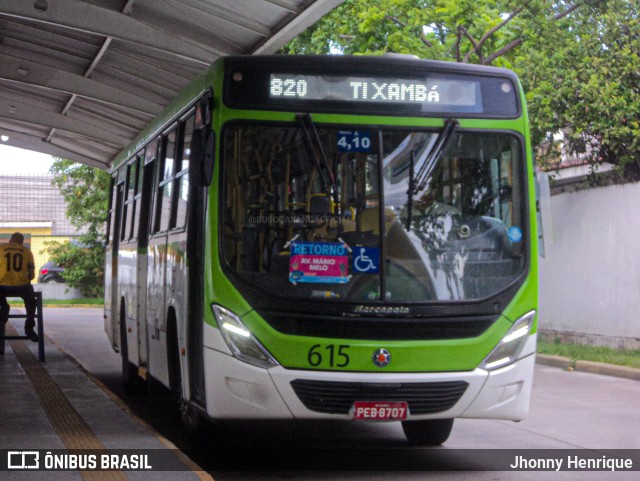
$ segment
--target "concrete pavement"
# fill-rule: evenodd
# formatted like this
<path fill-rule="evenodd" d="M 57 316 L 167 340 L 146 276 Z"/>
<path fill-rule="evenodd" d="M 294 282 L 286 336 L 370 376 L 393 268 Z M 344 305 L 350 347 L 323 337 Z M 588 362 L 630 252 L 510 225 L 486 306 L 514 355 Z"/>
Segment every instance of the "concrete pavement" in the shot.
<path fill-rule="evenodd" d="M 8 457 L 3 450 L 20 451 L 46 450 L 56 456 L 88 450 L 100 466 L 102 453 L 117 453 L 129 456 L 151 455 L 151 460 L 161 461 L 163 471 L 115 469 L 100 471 L 87 470 L 45 471 L 12 469 L 0 472 L 0 480 L 65 480 L 121 480 L 212 481 L 211 476 L 204 472 L 172 444 L 130 413 L 121 402 L 75 362 L 49 342 L 45 342 L 46 362 L 41 364 L 37 359 L 37 343 L 20 340 L 8 341 L 4 353 L 0 357 L 0 454 L 0 469 L 18 465 L 16 460 Z M 9 321 L 6 335 L 16 335 L 22 323 Z M 123 458 L 119 458 L 116 466 L 126 468 Z M 43 467 L 45 452 L 40 452 L 39 463 Z M 62 456 L 57 460 L 69 459 Z"/>
<path fill-rule="evenodd" d="M 36 362 L 37 343 L 13 341 L 0 358 L 0 450 L 40 449 L 51 451 L 67 449 L 122 450 L 158 450 L 178 464 L 174 471 L 128 471 L 0 472 L 0 480 L 81 480 L 92 479 L 171 480 L 212 479 L 209 475 L 201 471 L 171 444 L 146 424 L 133 416 L 127 407 L 79 364 L 65 353 L 67 344 L 74 348 L 69 351 L 79 361 L 90 359 L 91 363 L 106 364 L 106 355 L 84 338 L 82 331 L 100 332 L 101 315 L 90 316 L 91 322 L 82 323 L 74 318 L 75 310 L 71 310 L 63 316 L 65 323 L 55 322 L 52 315 L 49 333 L 56 342 L 63 338 L 72 340 L 56 345 L 47 337 L 45 364 Z M 510 447 L 514 445 L 514 430 L 528 434 L 526 448 L 565 448 L 570 445 L 591 448 L 595 446 L 616 447 L 638 445 L 635 431 L 598 430 L 593 433 L 576 428 L 575 419 L 568 417 L 563 409 L 569 401 L 563 397 L 561 387 L 575 380 L 574 392 L 580 403 L 570 405 L 570 412 L 583 421 L 591 419 L 597 411 L 602 416 L 596 404 L 589 404 L 593 394 L 575 376 L 553 369 L 544 368 L 544 385 L 551 383 L 550 389 L 537 390 L 530 421 L 519 424 L 479 420 L 460 420 L 448 444 L 450 448 L 467 449 L 479 446 Z M 244 449 L 249 441 L 263 445 L 274 438 L 273 428 L 266 429 L 263 438 L 252 423 L 244 433 L 243 426 L 236 430 L 236 443 Z M 539 356 L 538 362 L 581 371 L 579 378 L 589 377 L 584 363 L 574 363 L 568 359 Z M 599 378 L 605 392 L 635 391 L 635 384 L 625 380 Z M 398 426 L 390 426 L 384 432 L 375 430 L 371 427 L 372 437 L 378 436 L 385 446 L 403 438 Z M 615 375 L 620 372 L 616 366 L 597 366 L 600 374 Z M 117 361 L 118 357 L 103 340 L 98 343 Z M 562 441 L 556 435 L 559 424 L 563 433 Z M 281 437 L 290 439 L 289 425 Z M 117 374 L 119 367 L 117 363 L 109 368 Z M 22 324 L 15 320 L 14 325 L 20 331 Z M 86 367 L 95 374 L 94 367 Z M 615 426 L 626 424 L 622 421 Z M 624 376 L 636 380 L 640 378 Z"/>

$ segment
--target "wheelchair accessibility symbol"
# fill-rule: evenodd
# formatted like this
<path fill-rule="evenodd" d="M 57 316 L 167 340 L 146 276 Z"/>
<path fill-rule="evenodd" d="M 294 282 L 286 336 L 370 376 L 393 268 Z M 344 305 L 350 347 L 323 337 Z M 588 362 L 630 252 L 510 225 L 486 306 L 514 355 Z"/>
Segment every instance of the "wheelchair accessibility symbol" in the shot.
<path fill-rule="evenodd" d="M 353 249 L 354 254 L 353 261 L 352 270 L 354 273 L 369 274 L 380 273 L 380 249 L 372 247 L 364 247 L 358 246 Z"/>

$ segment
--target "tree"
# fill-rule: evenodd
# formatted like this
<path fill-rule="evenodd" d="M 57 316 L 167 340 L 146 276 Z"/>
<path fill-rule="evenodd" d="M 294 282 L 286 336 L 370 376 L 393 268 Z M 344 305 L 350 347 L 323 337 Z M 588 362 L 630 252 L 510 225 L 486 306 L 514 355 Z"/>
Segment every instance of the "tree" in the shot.
<path fill-rule="evenodd" d="M 343 4 L 291 42 L 283 51 L 287 53 L 310 53 L 381 54 L 387 52 L 414 54 L 421 58 L 476 63 L 512 68 L 520 76 L 527 98 L 534 143 L 551 140 L 556 131 L 568 132 L 568 150 L 582 154 L 594 165 L 604 161 L 616 164 L 626 179 L 640 180 L 639 150 L 640 128 L 640 91 L 637 87 L 640 75 L 640 35 L 638 3 L 625 0 L 485 0 L 346 0 Z"/>
<path fill-rule="evenodd" d="M 49 170 L 54 176 L 51 184 L 58 187 L 66 202 L 66 214 L 72 225 L 83 232 L 77 240 L 64 242 L 46 242 L 48 252 L 52 260 L 65 267 L 64 277 L 69 286 L 79 288 L 84 296 L 97 297 L 103 295 L 105 249 L 104 226 L 107 215 L 110 180 L 109 174 L 96 168 L 62 159 L 57 159 Z"/>
<path fill-rule="evenodd" d="M 539 30 L 552 20 L 564 18 L 581 4 L 566 1 L 550 2 L 546 0 L 487 0 L 480 2 L 472 0 L 347 0 L 343 4 L 291 42 L 283 51 L 290 53 L 329 53 L 336 50 L 348 54 L 366 54 L 375 55 L 389 52 L 410 54 L 429 59 L 509 66 L 514 50 L 525 42 L 528 37 L 538 35 Z"/>
<path fill-rule="evenodd" d="M 618 172 L 625 180 L 640 181 L 640 90 L 637 86 L 640 82 L 640 11 L 637 3 L 624 0 L 610 0 L 606 2 L 589 2 L 572 14 L 571 18 L 555 26 L 555 31 L 540 43 L 531 42 L 522 52 L 517 62 L 517 69 L 527 94 L 534 139 L 540 141 L 550 137 L 550 133 L 564 130 L 571 151 L 585 156 L 594 166 L 604 161 L 618 166 Z"/>
<path fill-rule="evenodd" d="M 106 172 L 91 166 L 57 158 L 50 169 L 50 173 L 54 175 L 52 185 L 58 188 L 65 199 L 67 216 L 72 225 L 79 230 L 83 230 L 103 240 L 104 236 L 104 227 L 107 213 L 110 182 L 111 176 Z"/>

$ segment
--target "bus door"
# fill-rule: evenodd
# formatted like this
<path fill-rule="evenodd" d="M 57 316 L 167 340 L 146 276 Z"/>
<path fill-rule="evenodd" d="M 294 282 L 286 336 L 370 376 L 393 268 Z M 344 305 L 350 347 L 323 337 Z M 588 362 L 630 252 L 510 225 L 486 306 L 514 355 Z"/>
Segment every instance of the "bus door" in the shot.
<path fill-rule="evenodd" d="M 189 135 L 188 126 L 185 130 L 184 146 L 190 146 L 189 169 L 192 181 L 189 183 L 187 225 L 187 259 L 189 268 L 188 277 L 189 289 L 187 299 L 188 310 L 187 343 L 190 400 L 204 406 L 206 402 L 205 395 L 203 322 L 204 324 L 204 266 L 207 194 L 213 169 L 214 151 L 214 135 L 211 129 L 212 108 L 210 95 L 205 95 L 196 106 L 193 132 Z"/>
<path fill-rule="evenodd" d="M 148 348 L 148 361 L 150 374 L 167 386 L 169 381 L 167 367 L 167 301 L 165 287 L 167 283 L 167 239 L 171 221 L 171 206 L 173 190 L 173 175 L 174 169 L 176 129 L 175 124 L 161 136 L 157 165 L 157 172 L 153 186 L 153 208 L 147 254 L 146 305 L 146 313 Z"/>
<path fill-rule="evenodd" d="M 126 356 L 126 361 L 138 366 L 140 357 L 138 320 L 140 316 L 139 307 L 139 254 L 138 245 L 140 210 L 142 191 L 144 151 L 140 151 L 130 159 L 120 169 L 126 169 L 126 178 L 118 254 L 118 271 L 117 276 L 119 289 L 120 309 L 120 320 L 125 323 L 121 328 L 122 343 L 121 350 L 127 349 Z"/>
<path fill-rule="evenodd" d="M 205 231 L 204 202 L 207 193 L 200 182 L 198 168 L 202 165 L 201 158 L 203 151 L 200 144 L 203 127 L 203 104 L 198 103 L 179 119 L 176 131 L 177 135 L 173 174 L 171 214 L 167 242 L 166 298 L 171 300 L 171 310 L 176 319 L 169 318 L 169 322 L 175 321 L 175 325 L 168 325 L 167 334 L 170 387 L 176 390 L 180 387 L 184 400 L 204 401 L 204 381 L 202 365 L 203 277 L 204 229 Z"/>
<path fill-rule="evenodd" d="M 138 188 L 140 197 L 136 212 L 137 240 L 137 271 L 138 275 L 137 282 L 137 289 L 138 311 L 136 318 L 137 330 L 139 365 L 146 368 L 148 364 L 149 334 L 147 320 L 147 287 L 148 265 L 148 255 L 151 211 L 155 178 L 158 138 L 147 146 L 141 159 L 142 170 Z"/>
<path fill-rule="evenodd" d="M 110 339 L 114 347 L 117 347 L 120 339 L 119 332 L 119 301 L 118 268 L 119 243 L 121 234 L 122 214 L 125 187 L 123 178 L 119 180 L 117 172 L 112 179 L 113 186 L 112 191 L 110 220 L 110 231 L 108 235 L 110 250 L 107 254 L 109 261 L 106 263 L 107 267 L 105 274 L 105 306 L 111 311 L 106 315 L 105 322 L 105 331 Z"/>
<path fill-rule="evenodd" d="M 202 107 L 198 104 L 188 110 L 162 135 L 160 153 L 157 164 L 158 172 L 155 193 L 154 221 L 149 243 L 149 251 L 147 308 L 150 334 L 149 363 L 152 375 L 175 391 L 181 390 L 186 399 L 191 399 L 204 384 L 202 374 L 203 271 L 204 233 L 205 224 L 203 211 L 206 190 L 199 181 L 199 174 L 189 174 L 202 163 L 194 157 L 202 156 L 203 148 L 194 148 L 194 134 L 199 139 L 203 130 L 202 113 Z"/>

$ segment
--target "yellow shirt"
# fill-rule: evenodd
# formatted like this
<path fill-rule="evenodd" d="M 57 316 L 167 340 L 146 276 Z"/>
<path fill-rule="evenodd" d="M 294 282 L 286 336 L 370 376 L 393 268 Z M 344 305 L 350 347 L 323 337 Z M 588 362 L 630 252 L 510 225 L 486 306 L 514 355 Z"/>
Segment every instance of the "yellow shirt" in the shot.
<path fill-rule="evenodd" d="M 0 285 L 9 286 L 20 286 L 30 284 L 31 279 L 29 275 L 30 271 L 33 272 L 35 265 L 32 252 L 28 248 L 16 243 L 9 243 L 0 246 Z"/>

